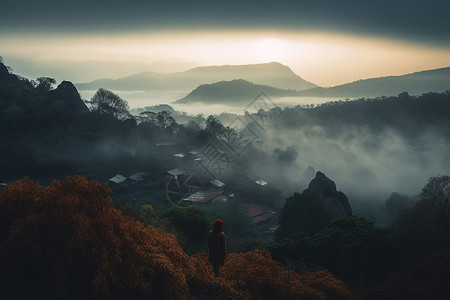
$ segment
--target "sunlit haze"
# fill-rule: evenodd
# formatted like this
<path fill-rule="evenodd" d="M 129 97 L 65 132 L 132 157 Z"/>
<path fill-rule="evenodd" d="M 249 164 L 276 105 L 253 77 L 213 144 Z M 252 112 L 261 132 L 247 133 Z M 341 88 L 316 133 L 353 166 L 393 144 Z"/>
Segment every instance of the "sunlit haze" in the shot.
<path fill-rule="evenodd" d="M 251 30 L 243 31 L 178 31 L 133 32 L 116 34 L 49 34 L 35 35 L 19 34 L 3 35 L 0 41 L 1 54 L 7 64 L 11 65 L 17 73 L 34 78 L 43 75 L 55 77 L 59 80 L 70 80 L 76 82 L 84 82 L 100 78 L 117 78 L 145 71 L 151 71 L 163 73 L 183 71 L 193 67 L 211 65 L 266 63 L 276 61 L 289 66 L 296 74 L 309 81 L 322 86 L 332 86 L 366 78 L 393 75 L 399 75 L 429 69 L 450 66 L 450 50 L 433 46 L 382 38 L 324 32 L 306 32 Z"/>

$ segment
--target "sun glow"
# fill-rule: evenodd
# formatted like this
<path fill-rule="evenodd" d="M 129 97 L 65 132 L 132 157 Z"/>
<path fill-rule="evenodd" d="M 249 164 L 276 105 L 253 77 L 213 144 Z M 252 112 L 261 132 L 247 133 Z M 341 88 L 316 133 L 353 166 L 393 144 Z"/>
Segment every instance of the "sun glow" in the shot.
<path fill-rule="evenodd" d="M 210 65 L 262 63 L 276 61 L 291 67 L 295 73 L 307 80 L 323 86 L 331 86 L 365 78 L 392 75 L 398 75 L 422 70 L 450 66 L 450 51 L 392 40 L 322 32 L 283 32 L 249 31 L 157 31 L 114 34 L 46 35 L 36 36 L 24 34 L 16 34 L 2 37 L 0 41 L 1 54 L 5 60 L 27 61 L 27 65 L 12 66 L 23 75 L 28 76 L 26 69 L 35 64 L 36 71 L 41 70 L 38 76 L 45 72 L 48 76 L 57 76 L 50 73 L 58 67 L 66 67 L 65 79 L 72 80 L 76 82 L 93 80 L 104 77 L 115 78 L 145 71 L 152 71 L 164 73 L 184 70 L 197 66 Z"/>

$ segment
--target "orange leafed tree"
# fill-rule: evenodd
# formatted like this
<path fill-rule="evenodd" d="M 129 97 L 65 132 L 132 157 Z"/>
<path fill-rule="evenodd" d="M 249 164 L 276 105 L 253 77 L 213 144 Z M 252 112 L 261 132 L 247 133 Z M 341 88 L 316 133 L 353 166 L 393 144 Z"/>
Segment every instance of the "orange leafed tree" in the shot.
<path fill-rule="evenodd" d="M 225 266 L 221 269 L 220 288 L 219 294 L 234 299 L 305 299 L 309 300 L 336 299 L 357 299 L 348 289 L 343 283 L 326 270 L 311 273 L 299 274 L 286 269 L 278 262 L 272 259 L 271 255 L 267 251 L 258 249 L 244 254 L 240 253 L 228 253 Z M 206 263 L 207 259 L 207 253 L 200 253 L 193 256 L 197 259 Z"/>
<path fill-rule="evenodd" d="M 191 294 L 222 296 L 228 299 L 333 299 L 353 299 L 352 295 L 340 281 L 326 271 L 300 275 L 288 270 L 271 258 L 267 251 L 256 250 L 246 254 L 230 253 L 223 268 L 219 288 L 213 289 L 213 273 L 204 252 L 190 257 L 183 251 L 174 235 L 160 232 L 152 226 L 146 226 L 132 218 L 122 215 L 120 211 L 111 206 L 110 190 L 107 186 L 80 176 L 72 176 L 60 181 L 53 181 L 49 186 L 44 187 L 26 178 L 4 189 L 0 196 L 1 229 L 0 234 L 0 287 L 5 298 L 16 299 L 44 298 L 52 299 L 188 299 Z"/>
<path fill-rule="evenodd" d="M 138 298 L 152 296 L 162 299 L 186 299 L 189 294 L 189 287 L 201 289 L 208 281 L 204 267 L 185 254 L 173 235 L 158 232 L 154 227 L 145 227 L 140 223 L 124 216 L 111 205 L 110 191 L 108 187 L 80 176 L 73 176 L 61 181 L 54 181 L 47 187 L 43 187 L 26 178 L 5 189 L 0 195 L 2 224 L 0 262 L 2 266 L 2 287 L 12 296 L 23 298 L 35 293 L 45 294 L 50 298 L 63 298 L 68 299 L 84 297 L 107 298 Z M 21 289 L 24 284 L 27 290 Z"/>

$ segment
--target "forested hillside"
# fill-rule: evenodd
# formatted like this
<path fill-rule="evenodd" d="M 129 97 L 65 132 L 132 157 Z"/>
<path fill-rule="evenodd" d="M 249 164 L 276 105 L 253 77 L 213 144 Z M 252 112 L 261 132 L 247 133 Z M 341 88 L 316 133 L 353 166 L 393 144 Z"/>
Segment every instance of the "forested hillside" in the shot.
<path fill-rule="evenodd" d="M 450 93 L 429 93 L 414 97 L 404 93 L 397 96 L 332 102 L 316 107 L 310 105 L 285 108 L 268 108 L 244 115 L 193 116 L 156 107 L 132 115 L 125 99 L 106 89 L 99 89 L 91 99 L 84 102 L 71 82 L 63 82 L 56 87 L 53 78 L 42 77 L 34 81 L 17 76 L 0 63 L 0 205 L 1 227 L 0 238 L 1 288 L 7 299 L 116 299 L 120 298 L 139 299 L 294 299 L 448 299 L 450 271 L 449 198 Z M 229 253 L 220 278 L 216 280 L 206 258 L 206 236 L 216 218 L 223 219 Z M 204 181 L 206 190 L 217 197 L 207 203 L 190 203 L 180 188 L 171 199 L 170 181 L 180 178 L 179 186 L 183 176 Z M 213 168 L 200 168 L 205 145 L 220 147 L 228 165 L 211 175 Z M 236 156 L 230 149 L 235 141 L 248 142 L 248 131 L 258 136 Z M 236 128 L 226 119 L 246 123 L 246 128 Z M 210 186 L 213 178 L 225 185 Z"/>

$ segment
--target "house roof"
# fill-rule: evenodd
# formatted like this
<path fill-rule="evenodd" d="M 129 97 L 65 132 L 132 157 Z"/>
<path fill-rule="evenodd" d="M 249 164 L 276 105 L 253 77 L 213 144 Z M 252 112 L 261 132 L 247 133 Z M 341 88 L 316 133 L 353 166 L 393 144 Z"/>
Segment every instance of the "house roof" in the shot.
<path fill-rule="evenodd" d="M 262 205 L 256 204 L 241 204 L 240 207 L 246 209 L 249 217 L 252 218 L 255 223 L 259 223 L 263 221 L 267 220 L 273 217 L 273 214 L 271 209 Z"/>
<path fill-rule="evenodd" d="M 271 215 L 271 209 L 267 207 L 257 204 L 242 204 L 239 206 L 247 210 L 247 213 L 249 217 L 255 217 L 263 215 L 267 213 L 270 213 Z"/>
<path fill-rule="evenodd" d="M 273 217 L 274 216 L 270 213 L 264 213 L 264 214 L 254 217 L 253 221 L 254 220 L 257 223 L 267 220 Z"/>
<path fill-rule="evenodd" d="M 224 186 L 226 186 L 224 185 L 226 184 L 221 181 L 217 179 L 214 179 L 210 181 L 211 184 L 215 186 L 220 188 Z"/>
<path fill-rule="evenodd" d="M 157 145 L 155 146 L 173 146 L 176 144 L 172 142 L 159 142 L 155 144 Z"/>
<path fill-rule="evenodd" d="M 197 203 L 207 203 L 221 194 L 221 192 L 201 191 L 202 192 L 197 192 L 181 200 Z"/>
<path fill-rule="evenodd" d="M 173 169 L 169 171 L 167 171 L 168 174 L 174 176 L 178 176 L 186 173 L 185 172 L 185 171 L 181 169 L 177 168 L 175 169 Z"/>
<path fill-rule="evenodd" d="M 127 179 L 128 178 L 120 174 L 118 174 L 112 178 L 108 179 L 111 181 L 117 184 L 121 183 Z"/>
<path fill-rule="evenodd" d="M 255 181 L 258 185 L 263 186 L 267 185 L 268 183 L 262 179 L 259 179 Z"/>
<path fill-rule="evenodd" d="M 148 176 L 148 174 L 144 172 L 138 172 L 133 174 L 129 177 L 129 178 L 135 181 L 143 181 L 145 176 Z"/>
<path fill-rule="evenodd" d="M 185 157 L 185 154 L 183 153 L 178 153 L 173 155 L 176 157 L 181 158 Z"/>

